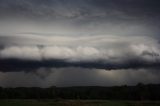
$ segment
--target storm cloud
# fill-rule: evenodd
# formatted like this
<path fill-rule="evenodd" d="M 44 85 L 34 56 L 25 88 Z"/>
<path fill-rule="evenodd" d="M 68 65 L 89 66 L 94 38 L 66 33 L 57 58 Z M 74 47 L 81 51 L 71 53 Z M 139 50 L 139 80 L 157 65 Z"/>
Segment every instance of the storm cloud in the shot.
<path fill-rule="evenodd" d="M 3 66 L 0 69 L 4 72 L 16 70 L 14 71 L 32 71 L 36 69 L 38 69 L 42 67 L 48 68 L 57 67 L 55 68 L 68 67 L 78 67 L 87 68 L 104 69 L 109 70 L 116 69 L 114 70 L 121 69 L 129 69 L 150 68 L 159 68 L 160 64 L 160 59 L 159 55 L 160 55 L 159 47 L 151 46 L 150 47 L 146 45 L 143 44 L 139 45 L 131 45 L 125 46 L 128 47 L 124 49 L 120 45 L 119 48 L 124 50 L 118 50 L 114 48 L 110 49 L 91 47 L 72 47 L 50 46 L 12 46 L 6 47 L 0 50 L 0 62 Z"/>
<path fill-rule="evenodd" d="M 116 70 L 108 71 L 101 69 L 95 69 L 79 68 L 69 67 L 67 68 L 53 68 L 49 70 L 47 69 L 42 68 L 39 70 L 34 70 L 36 71 L 30 73 L 22 72 L 10 72 L 6 73 L 0 72 L 0 85 L 4 87 L 17 87 L 21 86 L 28 87 L 34 87 L 32 86 L 39 87 L 44 87 L 57 86 L 61 87 L 68 86 L 107 86 L 126 85 L 124 84 L 130 85 L 134 85 L 140 82 L 147 84 L 150 83 L 159 83 L 160 78 L 160 74 L 158 71 L 154 70 L 147 69 L 131 70 L 132 69 L 124 70 Z"/>
<path fill-rule="evenodd" d="M 113 35 L 104 35 L 80 36 L 74 37 L 76 36 L 58 35 L 47 35 L 45 36 L 41 34 L 19 34 L 15 35 L 8 35 L 5 37 L 1 37 L 2 39 L 0 53 L 0 62 L 3 66 L 0 69 L 4 72 L 13 71 L 32 71 L 41 67 L 50 68 L 57 67 L 55 68 L 68 67 L 76 67 L 102 69 L 110 70 L 115 69 L 115 70 L 122 69 L 128 69 L 151 68 L 159 68 L 160 60 L 160 52 L 159 41 L 154 38 L 144 36 L 134 37 L 128 37 L 122 36 L 118 37 Z"/>
<path fill-rule="evenodd" d="M 157 0 L 100 0 L 27 0 L 0 0 L 0 79 L 0 86 L 35 86 L 49 86 L 53 84 L 60 86 L 89 85 L 109 85 L 130 84 L 134 84 L 139 82 L 150 83 L 159 83 L 160 81 L 159 77 L 160 61 L 160 39 L 159 35 L 160 33 L 159 29 L 160 25 L 160 2 Z M 14 80 L 15 84 L 6 81 Z M 101 79 L 102 75 L 106 75 L 106 78 Z M 25 81 L 30 77 L 30 82 Z M 17 82 L 22 79 L 22 82 Z M 119 78 L 117 81 L 114 79 Z M 23 78 L 19 76 L 25 76 Z M 76 76 L 75 78 L 70 76 Z M 145 78 L 140 76 L 146 76 Z M 53 78 L 48 78 L 52 76 Z"/>

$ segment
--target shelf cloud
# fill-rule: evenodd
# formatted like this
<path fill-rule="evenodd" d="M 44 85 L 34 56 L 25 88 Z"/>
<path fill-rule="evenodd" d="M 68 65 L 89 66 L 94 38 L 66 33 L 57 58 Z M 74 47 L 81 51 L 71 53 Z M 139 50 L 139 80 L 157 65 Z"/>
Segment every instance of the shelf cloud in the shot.
<path fill-rule="evenodd" d="M 132 84 L 140 81 L 147 83 L 160 83 L 159 75 L 160 63 L 160 33 L 159 29 L 160 25 L 160 1 L 144 0 L 13 0 L 15 1 L 7 0 L 0 0 L 0 86 L 34 86 L 37 82 L 37 86 L 50 86 L 53 79 L 54 84 L 62 86 L 87 85 L 106 85 L 127 84 Z M 7 76 L 14 77 L 8 79 L 8 81 L 16 79 L 14 84 L 7 82 Z M 27 84 L 25 78 L 31 78 L 33 83 Z M 75 82 L 71 75 L 75 76 L 82 75 L 77 77 Z M 100 79 L 103 75 L 104 72 L 107 78 Z M 55 79 L 50 78 L 46 80 L 51 74 Z M 118 80 L 119 81 L 114 81 L 115 75 Z M 145 78 L 140 77 L 144 75 L 148 76 Z M 74 83 L 65 83 L 65 81 L 72 82 Z M 24 80 L 20 75 L 24 76 Z M 55 81 L 56 77 L 59 81 Z M 22 79 L 22 82 L 17 82 Z M 44 81 L 44 84 L 40 83 Z M 18 78 L 15 77 L 17 74 Z M 1 78 L 2 75 L 4 79 Z M 88 80 L 85 84 L 84 82 Z"/>
<path fill-rule="evenodd" d="M 154 43 L 149 45 L 145 44 L 134 44 L 127 42 L 124 44 L 117 46 L 119 47 L 114 47 L 118 42 L 116 40 L 116 44 L 113 42 L 107 43 L 113 46 L 107 48 L 105 46 L 100 48 L 97 44 L 98 47 L 86 46 L 71 46 L 73 47 L 67 46 L 18 46 L 9 46 L 3 47 L 0 51 L 0 63 L 4 65 L 0 69 L 5 72 L 5 71 L 9 71 L 13 69 L 16 71 L 22 71 L 26 70 L 31 71 L 29 70 L 37 69 L 43 67 L 47 68 L 60 67 L 76 67 L 102 69 L 110 70 L 114 69 L 118 70 L 119 69 L 129 69 L 150 68 L 159 68 L 160 64 L 160 53 L 158 43 L 157 45 L 154 41 L 149 43 Z M 81 41 L 82 42 L 86 40 L 85 39 L 79 41 Z M 104 45 L 99 42 L 98 43 L 100 45 Z M 122 43 L 120 42 L 119 42 L 120 45 Z"/>

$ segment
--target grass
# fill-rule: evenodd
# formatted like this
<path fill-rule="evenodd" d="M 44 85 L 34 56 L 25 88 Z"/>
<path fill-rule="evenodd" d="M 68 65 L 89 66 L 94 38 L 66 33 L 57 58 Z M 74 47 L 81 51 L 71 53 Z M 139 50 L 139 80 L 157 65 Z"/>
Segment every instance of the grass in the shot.
<path fill-rule="evenodd" d="M 21 100 L 15 99 L 17 100 L 0 100 L 0 106 L 160 106 L 160 102 L 146 101 L 116 101 L 100 100 Z"/>

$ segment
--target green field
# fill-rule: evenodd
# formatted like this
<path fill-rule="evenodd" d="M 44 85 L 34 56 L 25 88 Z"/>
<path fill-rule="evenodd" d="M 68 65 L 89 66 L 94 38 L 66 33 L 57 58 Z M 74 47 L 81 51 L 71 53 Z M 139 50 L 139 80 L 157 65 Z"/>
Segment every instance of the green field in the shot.
<path fill-rule="evenodd" d="M 141 102 L 143 101 L 115 101 L 99 100 L 0 100 L 0 106 L 160 106 L 160 102 L 145 101 Z"/>

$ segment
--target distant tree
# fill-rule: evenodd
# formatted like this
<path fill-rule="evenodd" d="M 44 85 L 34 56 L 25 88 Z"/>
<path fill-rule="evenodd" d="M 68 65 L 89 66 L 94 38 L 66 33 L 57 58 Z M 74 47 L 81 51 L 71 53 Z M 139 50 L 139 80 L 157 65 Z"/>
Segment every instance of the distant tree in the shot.
<path fill-rule="evenodd" d="M 144 85 L 143 83 L 139 83 L 135 86 L 128 86 L 126 85 L 122 86 L 104 87 L 93 86 L 81 87 L 58 87 L 54 86 L 47 88 L 32 87 L 28 88 L 26 87 L 8 88 L 4 88 L 0 87 L 0 99 L 42 99 L 58 99 L 56 100 L 63 99 L 99 99 L 118 100 L 160 100 L 160 84 L 152 84 Z"/>

